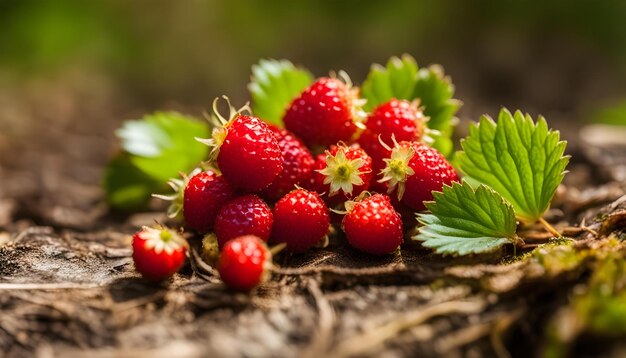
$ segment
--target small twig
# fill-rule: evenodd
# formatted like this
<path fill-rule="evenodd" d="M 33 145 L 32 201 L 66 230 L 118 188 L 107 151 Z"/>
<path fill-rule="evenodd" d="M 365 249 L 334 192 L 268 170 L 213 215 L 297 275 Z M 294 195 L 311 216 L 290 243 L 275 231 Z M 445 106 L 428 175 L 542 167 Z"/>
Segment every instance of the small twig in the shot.
<path fill-rule="evenodd" d="M 517 321 L 521 316 L 523 314 L 523 310 L 519 309 L 514 312 L 505 316 L 497 321 L 494 325 L 490 336 L 491 344 L 496 354 L 500 358 L 509 358 L 511 357 L 510 353 L 505 346 L 503 342 L 502 337 L 503 333 L 507 331 L 513 323 Z"/>
<path fill-rule="evenodd" d="M 191 249 L 192 258 L 191 262 L 196 266 L 194 271 L 199 276 L 204 279 L 210 282 L 215 282 L 219 275 L 217 271 L 203 260 L 195 249 Z M 204 275 L 198 270 L 201 269 L 210 274 L 210 276 Z"/>
<path fill-rule="evenodd" d="M 454 349 L 462 347 L 483 337 L 489 334 L 492 329 L 492 323 L 481 323 L 461 329 L 450 334 L 437 341 L 435 345 L 435 350 L 440 354 L 445 355 Z"/>
<path fill-rule="evenodd" d="M 287 247 L 286 243 L 281 243 L 273 247 L 269 250 L 273 257 L 279 253 L 284 249 Z"/>
<path fill-rule="evenodd" d="M 379 345 L 403 331 L 419 325 L 433 317 L 448 314 L 459 313 L 472 314 L 480 311 L 484 308 L 485 303 L 481 301 L 449 301 L 424 308 L 422 308 L 403 314 L 400 318 L 366 332 L 352 337 L 340 344 L 329 356 L 336 357 L 348 357 L 357 355 L 369 351 Z"/>
<path fill-rule="evenodd" d="M 328 259 L 335 255 L 326 255 L 310 263 L 305 267 L 300 267 L 294 268 L 286 267 L 288 268 L 275 266 L 273 270 L 276 274 L 285 275 L 304 275 L 309 274 L 316 273 L 320 271 L 320 267 L 319 265 Z"/>
<path fill-rule="evenodd" d="M 311 279 L 308 283 L 308 289 L 315 300 L 319 317 L 318 329 L 314 334 L 310 342 L 309 348 L 304 355 L 306 358 L 324 356 L 330 344 L 330 339 L 335 319 L 335 314 L 333 309 L 329 302 L 324 295 L 316 281 Z"/>
<path fill-rule="evenodd" d="M 591 234 L 596 237 L 596 238 L 600 236 L 598 232 L 588 227 L 581 227 L 582 230 Z"/>
<path fill-rule="evenodd" d="M 518 246 L 521 249 L 533 249 L 543 245 L 544 244 L 525 244 Z"/>
<path fill-rule="evenodd" d="M 586 226 L 585 218 L 584 217 L 580 224 L 580 229 L 593 235 L 597 238 L 600 236 L 598 232 Z"/>
<path fill-rule="evenodd" d="M 339 275 L 357 275 L 380 274 L 387 274 L 397 272 L 400 265 L 396 264 L 392 264 L 384 266 L 376 267 L 356 268 L 340 267 L 331 265 L 315 266 L 320 262 L 324 261 L 327 257 L 325 257 L 305 267 L 295 268 L 276 267 L 274 270 L 275 273 L 281 275 L 303 275 L 321 273 L 331 273 Z"/>
<path fill-rule="evenodd" d="M 77 283 L 0 283 L 0 290 L 46 290 L 69 289 L 89 289 L 98 288 L 103 286 L 102 284 L 84 283 L 83 284 Z"/>
<path fill-rule="evenodd" d="M 555 237 L 560 237 L 562 236 L 552 225 L 547 222 L 544 218 L 541 217 L 537 220 Z"/>
<path fill-rule="evenodd" d="M 131 309 L 142 306 L 149 303 L 157 301 L 165 296 L 167 292 L 166 290 L 161 290 L 147 296 L 141 297 L 123 302 L 114 306 L 112 310 L 117 312 Z"/>

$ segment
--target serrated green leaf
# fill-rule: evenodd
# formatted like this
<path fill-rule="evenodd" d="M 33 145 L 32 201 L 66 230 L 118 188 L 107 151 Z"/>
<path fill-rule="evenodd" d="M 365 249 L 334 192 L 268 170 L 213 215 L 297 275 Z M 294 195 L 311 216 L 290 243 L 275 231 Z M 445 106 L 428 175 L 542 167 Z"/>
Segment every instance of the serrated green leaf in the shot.
<path fill-rule="evenodd" d="M 140 120 L 131 120 L 124 123 L 122 127 L 116 131 L 118 137 L 122 139 L 123 148 L 130 154 L 146 157 L 155 157 L 159 156 L 163 148 L 171 146 L 171 141 L 164 129 L 149 122 Z"/>
<path fill-rule="evenodd" d="M 418 66 L 415 60 L 412 56 L 405 54 L 401 58 L 395 57 L 391 57 L 388 61 L 386 67 L 376 64 L 373 65 L 366 79 L 361 86 L 361 94 L 363 98 L 367 99 L 364 109 L 368 111 L 372 111 L 377 106 L 394 98 L 400 99 L 413 100 L 418 74 Z"/>
<path fill-rule="evenodd" d="M 377 64 L 373 65 L 366 79 L 361 87 L 361 94 L 367 101 L 363 109 L 370 111 L 377 106 L 394 98 L 409 100 L 419 99 L 426 116 L 430 117 L 427 127 L 440 131 L 440 135 L 434 136 L 435 142 L 431 145 L 448 157 L 453 151 L 453 144 L 451 137 L 455 126 L 458 120 L 454 116 L 463 102 L 453 98 L 455 89 L 449 77 L 445 75 L 441 66 L 435 65 L 425 68 L 419 69 L 415 59 L 409 55 L 405 54 L 401 58 L 395 57 L 390 58 L 385 67 Z"/>
<path fill-rule="evenodd" d="M 435 249 L 439 254 L 464 255 L 491 252 L 506 244 L 515 242 L 516 219 L 512 206 L 500 195 L 492 189 L 484 185 L 480 185 L 474 190 L 468 182 L 454 183 L 450 186 L 444 186 L 443 191 L 433 193 L 434 201 L 425 204 L 432 213 L 428 214 L 418 214 L 418 221 L 424 225 L 413 239 L 421 241 L 423 246 Z"/>
<path fill-rule="evenodd" d="M 122 148 L 130 154 L 129 160 L 138 169 L 153 179 L 163 182 L 173 177 L 177 177 L 179 172 L 186 172 L 193 168 L 197 163 L 206 159 L 209 147 L 194 140 L 195 137 L 206 138 L 209 134 L 209 127 L 206 122 L 174 112 L 158 112 L 146 116 L 141 120 L 126 121 L 116 133 L 121 140 Z"/>
<path fill-rule="evenodd" d="M 417 63 L 412 56 L 405 54 L 400 58 L 396 57 L 392 57 L 387 61 L 387 65 L 384 67 L 378 64 L 373 64 L 366 79 L 361 86 L 361 96 L 368 100 L 363 107 L 366 111 L 371 111 L 380 104 L 388 101 L 393 98 L 404 99 L 411 101 L 414 99 L 415 85 L 417 81 Z"/>
<path fill-rule="evenodd" d="M 179 176 L 180 172 L 188 172 L 207 157 L 209 147 L 194 140 L 195 137 L 207 137 L 209 133 L 209 125 L 205 122 L 174 112 L 158 112 L 146 116 L 141 120 L 126 121 L 116 133 L 120 139 L 123 151 L 108 163 L 103 180 L 103 185 L 108 203 L 113 207 L 126 210 L 132 210 L 140 208 L 148 202 L 152 193 L 159 192 L 166 188 L 165 184 L 168 179 Z"/>
<path fill-rule="evenodd" d="M 111 160 L 106 167 L 103 179 L 103 186 L 108 204 L 114 208 L 126 210 L 134 210 L 142 208 L 148 201 L 152 193 L 159 191 L 165 187 L 165 183 L 153 179 L 144 173 L 131 163 L 128 154 L 121 153 Z"/>
<path fill-rule="evenodd" d="M 258 64 L 252 66 L 252 74 L 251 81 L 248 86 L 252 99 L 253 113 L 266 121 L 277 125 L 282 126 L 282 118 L 289 104 L 309 85 L 313 82 L 313 77 L 311 73 L 304 69 L 295 67 L 291 62 L 285 60 L 261 60 Z"/>
<path fill-rule="evenodd" d="M 513 115 L 504 108 L 500 111 L 497 124 L 489 116 L 483 116 L 479 123 L 471 125 L 469 136 L 461 141 L 463 151 L 457 153 L 457 162 L 461 171 L 475 180 L 491 187 L 503 196 L 512 204 L 519 219 L 528 222 L 536 222 L 548 208 L 556 190 L 564 176 L 569 157 L 563 155 L 567 143 L 559 140 L 559 132 L 548 129 L 545 119 L 541 115 L 535 125 L 529 115 L 523 115 L 519 110 Z"/>
<path fill-rule="evenodd" d="M 440 131 L 448 137 L 452 134 L 452 130 L 456 124 L 457 120 L 454 116 L 463 103 L 453 98 L 455 90 L 455 88 L 451 81 L 450 77 L 445 75 L 443 68 L 439 65 L 432 65 L 427 68 L 423 68 L 419 70 L 413 96 L 420 99 L 420 104 L 424 109 L 424 114 L 430 118 L 428 124 L 429 128 L 435 129 Z"/>

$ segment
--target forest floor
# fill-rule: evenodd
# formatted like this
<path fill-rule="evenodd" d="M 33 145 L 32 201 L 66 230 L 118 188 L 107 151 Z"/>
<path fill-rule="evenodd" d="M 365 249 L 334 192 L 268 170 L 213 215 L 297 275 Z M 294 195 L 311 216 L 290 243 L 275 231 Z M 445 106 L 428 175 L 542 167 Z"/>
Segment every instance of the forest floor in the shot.
<path fill-rule="evenodd" d="M 343 238 L 335 235 L 329 246 L 295 256 L 279 255 L 273 278 L 250 295 L 226 291 L 213 270 L 199 258 L 200 238 L 191 237 L 191 262 L 168 282 L 159 286 L 143 281 L 133 268 L 129 236 L 139 227 L 165 218 L 159 210 L 129 215 L 109 212 L 98 184 L 102 163 L 89 160 L 109 145 L 110 135 L 85 134 L 80 126 L 51 129 L 58 150 L 48 150 L 50 143 L 32 143 L 28 150 L 15 157 L 4 156 L 0 171 L 0 351 L 4 356 L 74 357 L 85 356 L 101 357 L 302 356 L 306 357 L 395 356 L 525 356 L 548 353 L 577 356 L 626 354 L 626 148 L 618 143 L 603 144 L 602 132 L 568 149 L 572 157 L 569 172 L 546 217 L 566 238 L 555 240 L 540 227 L 524 228 L 525 249 L 469 258 L 440 257 L 414 243 L 407 243 L 394 255 L 378 258 L 360 254 L 347 247 Z M 3 156 L 9 144 L 0 141 Z"/>

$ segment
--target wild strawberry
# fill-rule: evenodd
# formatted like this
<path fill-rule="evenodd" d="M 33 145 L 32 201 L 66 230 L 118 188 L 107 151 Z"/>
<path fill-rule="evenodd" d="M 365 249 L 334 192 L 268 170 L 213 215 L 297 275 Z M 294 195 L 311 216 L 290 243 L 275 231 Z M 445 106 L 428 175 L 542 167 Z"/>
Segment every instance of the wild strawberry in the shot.
<path fill-rule="evenodd" d="M 219 211 L 216 218 L 214 230 L 218 240 L 220 248 L 228 241 L 236 237 L 244 235 L 256 235 L 264 241 L 269 239 L 273 221 L 273 217 L 271 209 L 262 199 L 255 195 L 245 195 L 233 199 L 224 205 Z"/>
<path fill-rule="evenodd" d="M 342 141 L 350 141 L 355 135 L 357 128 L 364 116 L 360 106 L 362 101 L 357 99 L 357 90 L 335 78 L 320 78 L 303 92 L 300 96 L 292 102 L 283 119 L 287 129 L 296 134 L 305 144 L 311 148 L 318 146 L 327 146 Z"/>
<path fill-rule="evenodd" d="M 425 118 L 422 111 L 417 106 L 417 102 L 411 102 L 404 100 L 393 99 L 389 101 L 381 104 L 369 115 L 365 124 L 365 129 L 358 138 L 358 142 L 361 146 L 373 159 L 373 168 L 375 173 L 379 173 L 385 166 L 383 159 L 389 157 L 390 151 L 379 142 L 392 143 L 392 136 L 398 141 L 419 141 L 425 129 Z"/>
<path fill-rule="evenodd" d="M 274 219 L 274 223 L 271 235 L 271 242 L 276 243 L 285 243 L 287 251 L 299 253 L 305 251 L 322 240 L 328 234 L 330 224 L 329 211 L 326 205 L 317 193 L 301 189 L 296 189 L 283 197 L 276 203 L 273 211 Z"/>
<path fill-rule="evenodd" d="M 233 195 L 233 190 L 222 176 L 211 170 L 208 170 L 194 175 L 188 180 L 184 188 L 183 203 L 183 214 L 186 225 L 203 233 L 211 231 L 213 227 L 218 211 Z"/>
<path fill-rule="evenodd" d="M 444 185 L 449 185 L 459 179 L 454 169 L 440 152 L 422 143 L 403 141 L 395 144 L 388 159 L 384 159 L 386 167 L 382 172 L 383 178 L 379 181 L 387 184 L 389 194 L 395 191 L 400 202 L 416 211 L 426 210 L 423 201 L 429 201 L 433 199 L 432 191 L 441 191 Z"/>
<path fill-rule="evenodd" d="M 288 131 L 269 124 L 269 129 L 273 132 L 278 142 L 283 158 L 283 170 L 268 188 L 264 189 L 260 195 L 269 201 L 274 202 L 295 188 L 296 185 L 301 185 L 310 179 L 313 164 L 314 160 L 310 152 L 306 147 L 295 135 Z"/>
<path fill-rule="evenodd" d="M 142 230 L 134 234 L 132 243 L 133 251 L 133 258 L 136 269 L 147 279 L 154 281 L 160 281 L 170 277 L 179 270 L 185 261 L 187 246 L 187 242 L 177 233 L 171 230 L 164 228 L 157 228 L 143 227 Z"/>
<path fill-rule="evenodd" d="M 382 255 L 390 253 L 396 250 L 403 241 L 402 221 L 400 216 L 394 209 L 390 202 L 390 198 L 385 195 L 380 194 L 376 194 L 359 201 L 346 203 L 347 214 L 343 217 L 342 227 L 350 244 L 357 249 L 364 252 L 376 255 Z"/>
<path fill-rule="evenodd" d="M 245 191 L 256 192 L 268 186 L 279 174 L 283 168 L 283 160 L 280 148 L 274 135 L 263 121 L 256 117 L 240 114 L 248 108 L 243 108 L 238 111 L 231 107 L 230 121 L 225 119 L 217 113 L 217 98 L 213 104 L 216 117 L 220 123 L 214 128 L 211 139 L 197 139 L 201 142 L 213 147 L 212 158 L 216 159 L 218 167 L 230 184 Z"/>
<path fill-rule="evenodd" d="M 338 203 L 357 196 L 361 193 L 369 188 L 370 182 L 374 175 L 372 172 L 372 160 L 358 144 L 354 144 L 348 147 L 342 143 L 338 145 L 334 145 L 322 156 L 318 156 L 318 162 L 313 166 L 316 168 L 312 178 L 312 188 L 319 193 L 327 193 L 328 203 L 332 206 Z"/>
<path fill-rule="evenodd" d="M 272 260 L 272 254 L 261 239 L 253 235 L 246 235 L 234 239 L 227 242 L 222 249 L 218 262 L 218 270 L 220 277 L 227 287 L 234 290 L 241 291 L 249 291 L 268 279 Z"/>
<path fill-rule="evenodd" d="M 328 186 L 324 182 L 325 176 L 319 172 L 326 168 L 326 160 L 327 156 L 325 152 L 314 157 L 314 162 L 312 166 L 312 172 L 310 177 L 308 181 L 304 187 L 305 189 L 317 192 L 319 194 L 327 194 L 329 190 Z"/>

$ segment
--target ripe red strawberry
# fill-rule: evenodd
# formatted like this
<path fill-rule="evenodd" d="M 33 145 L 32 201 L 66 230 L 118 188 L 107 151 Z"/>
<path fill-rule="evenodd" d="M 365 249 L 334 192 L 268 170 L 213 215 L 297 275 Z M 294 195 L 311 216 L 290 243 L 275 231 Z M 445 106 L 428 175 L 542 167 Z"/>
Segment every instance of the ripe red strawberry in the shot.
<path fill-rule="evenodd" d="M 279 175 L 283 168 L 283 158 L 275 136 L 264 122 L 256 117 L 240 114 L 246 108 L 236 111 L 231 107 L 231 119 L 227 121 L 217 113 L 216 105 L 217 99 L 214 103 L 214 111 L 221 124 L 214 127 L 211 139 L 197 139 L 201 142 L 213 147 L 212 157 L 216 158 L 219 169 L 231 185 L 248 192 L 255 192 L 265 188 Z"/>
<path fill-rule="evenodd" d="M 357 99 L 357 91 L 336 78 L 320 78 L 303 92 L 300 96 L 292 102 L 283 119 L 287 129 L 296 134 L 305 144 L 311 148 L 318 146 L 327 146 L 342 141 L 350 141 L 357 131 L 357 125 L 364 119 L 360 106 L 362 101 Z"/>
<path fill-rule="evenodd" d="M 322 153 L 314 157 L 314 162 L 312 166 L 312 171 L 311 176 L 308 182 L 304 187 L 306 189 L 317 192 L 319 194 L 328 194 L 328 189 L 327 185 L 323 183 L 325 178 L 324 174 L 318 173 L 326 168 L 326 153 Z"/>
<path fill-rule="evenodd" d="M 185 261 L 187 246 L 187 242 L 177 233 L 171 230 L 164 228 L 157 228 L 143 227 L 143 229 L 134 234 L 132 243 L 133 251 L 133 258 L 137 271 L 141 273 L 145 278 L 154 281 L 160 281 L 170 277 L 179 270 Z"/>
<path fill-rule="evenodd" d="M 417 102 L 411 102 L 404 100 L 393 99 L 389 101 L 381 104 L 369 115 L 365 124 L 365 129 L 359 137 L 358 142 L 361 146 L 373 159 L 373 168 L 375 173 L 379 173 L 385 166 L 383 159 L 389 157 L 390 151 L 379 142 L 392 143 L 392 136 L 398 141 L 417 141 L 421 138 L 425 128 L 425 119 L 422 111 L 417 106 Z"/>
<path fill-rule="evenodd" d="M 249 291 L 268 279 L 272 260 L 272 254 L 261 239 L 253 235 L 246 235 L 234 239 L 226 243 L 221 252 L 218 262 L 218 270 L 220 277 L 227 287 L 234 290 L 241 291 Z"/>
<path fill-rule="evenodd" d="M 383 177 L 380 181 L 386 183 L 388 187 L 388 193 L 396 192 L 399 201 L 417 212 L 425 209 L 423 202 L 433 200 L 432 191 L 441 191 L 444 185 L 449 185 L 458 179 L 456 171 L 439 151 L 422 143 L 404 141 L 396 144 L 388 158 L 384 159 L 386 166 L 382 173 Z"/>
<path fill-rule="evenodd" d="M 342 227 L 350 244 L 357 249 L 364 252 L 376 255 L 382 255 L 390 253 L 396 250 L 403 241 L 402 221 L 400 216 L 394 209 L 388 196 L 380 194 L 376 194 L 359 201 L 346 203 L 347 214 L 345 215 L 342 223 Z"/>
<path fill-rule="evenodd" d="M 215 233 L 217 237 L 220 248 L 228 241 L 243 235 L 256 235 L 264 241 L 269 239 L 273 221 L 273 217 L 271 209 L 262 199 L 255 195 L 245 195 L 233 199 L 227 203 L 220 209 L 215 221 Z"/>
<path fill-rule="evenodd" d="M 233 195 L 233 190 L 224 178 L 213 171 L 208 170 L 198 173 L 190 178 L 184 188 L 183 205 L 183 215 L 187 226 L 204 233 L 212 231 L 218 211 Z"/>
<path fill-rule="evenodd" d="M 274 202 L 295 188 L 296 185 L 302 185 L 310 179 L 313 164 L 314 160 L 310 152 L 306 147 L 293 133 L 269 124 L 269 129 L 273 132 L 278 142 L 283 158 L 283 170 L 268 188 L 264 189 L 260 195 L 269 201 Z"/>
<path fill-rule="evenodd" d="M 314 166 L 315 171 L 312 177 L 312 188 L 319 193 L 326 193 L 327 202 L 332 206 L 338 203 L 357 196 L 368 189 L 371 181 L 374 175 L 372 171 L 372 160 L 364 150 L 360 148 L 358 144 L 354 144 L 348 147 L 342 143 L 338 145 L 333 145 L 324 155 L 318 156 L 318 160 Z"/>
<path fill-rule="evenodd" d="M 271 236 L 271 242 L 276 243 L 285 243 L 287 251 L 298 253 L 304 252 L 309 248 L 319 242 L 328 234 L 330 225 L 329 210 L 324 202 L 317 193 L 301 189 L 296 189 L 286 195 L 277 202 L 273 210 L 274 220 Z"/>

